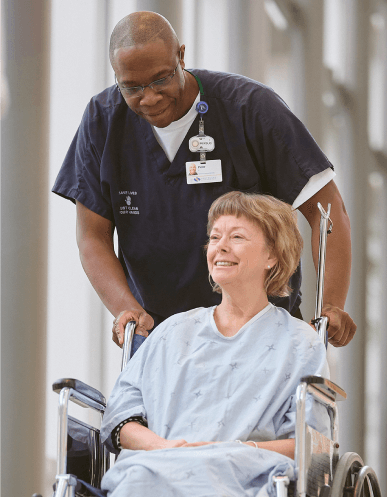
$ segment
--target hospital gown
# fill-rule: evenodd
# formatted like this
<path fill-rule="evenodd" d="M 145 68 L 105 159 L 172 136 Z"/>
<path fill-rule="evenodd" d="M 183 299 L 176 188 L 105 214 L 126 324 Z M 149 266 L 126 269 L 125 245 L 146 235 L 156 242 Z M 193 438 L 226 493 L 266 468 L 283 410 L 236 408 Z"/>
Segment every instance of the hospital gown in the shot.
<path fill-rule="evenodd" d="M 159 325 L 141 347 L 119 377 L 108 402 L 101 432 L 106 444 L 111 444 L 111 432 L 120 422 L 132 416 L 138 415 L 147 418 L 149 429 L 165 439 L 184 439 L 188 442 L 215 441 L 219 443 L 197 447 L 143 451 L 122 450 L 114 467 L 108 471 L 101 484 L 111 497 L 159 495 L 158 496 L 258 496 L 274 495 L 272 474 L 285 474 L 294 479 L 294 461 L 275 452 L 239 444 L 236 440 L 264 441 L 295 437 L 295 392 L 301 377 L 308 374 L 328 376 L 325 348 L 317 333 L 306 323 L 290 316 L 287 311 L 269 304 L 231 337 L 225 337 L 218 331 L 213 316 L 215 308 L 200 308 L 174 315 Z M 307 421 L 313 427 L 329 437 L 329 419 L 325 409 L 309 398 L 307 404 Z"/>

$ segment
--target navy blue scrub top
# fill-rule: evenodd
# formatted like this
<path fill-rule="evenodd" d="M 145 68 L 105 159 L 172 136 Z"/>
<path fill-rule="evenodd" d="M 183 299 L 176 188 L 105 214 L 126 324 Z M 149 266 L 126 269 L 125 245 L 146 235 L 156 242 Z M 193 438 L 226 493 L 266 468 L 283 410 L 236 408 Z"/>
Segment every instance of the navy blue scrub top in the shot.
<path fill-rule="evenodd" d="M 207 216 L 211 203 L 222 194 L 235 190 L 270 194 L 291 205 L 310 177 L 332 166 L 302 123 L 295 117 L 280 97 L 268 87 L 242 76 L 192 69 L 193 74 L 199 77 L 204 89 L 204 99 L 210 108 L 204 116 L 206 134 L 215 138 L 215 150 L 207 154 L 207 160 L 221 159 L 223 179 L 222 183 L 187 185 L 185 162 L 199 160 L 199 154 L 190 152 L 188 145 L 189 138 L 198 134 L 198 115 L 171 163 L 158 143 L 149 124 L 130 110 L 114 85 L 91 99 L 53 188 L 53 192 L 84 205 L 94 212 L 112 221 L 117 229 L 119 244 L 119 256 L 132 292 L 140 304 L 150 313 L 165 318 L 175 313 L 198 307 L 215 305 L 220 302 L 220 295 L 213 293 L 209 281 L 204 246 L 207 240 L 206 231 Z M 290 298 L 270 298 L 272 302 L 289 310 L 299 308 L 301 276 L 298 270 L 289 284 L 294 290 Z"/>

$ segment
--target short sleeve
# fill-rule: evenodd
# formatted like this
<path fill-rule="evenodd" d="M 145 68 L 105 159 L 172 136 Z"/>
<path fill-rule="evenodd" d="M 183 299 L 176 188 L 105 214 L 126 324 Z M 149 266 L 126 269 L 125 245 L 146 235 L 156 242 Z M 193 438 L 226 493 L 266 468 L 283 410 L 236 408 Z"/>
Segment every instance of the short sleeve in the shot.
<path fill-rule="evenodd" d="M 101 172 L 101 157 L 105 140 L 103 118 L 93 110 L 92 100 L 86 109 L 79 127 L 72 142 L 56 180 L 52 191 L 57 194 L 73 201 L 78 201 L 94 212 L 110 220 L 113 220 L 113 213 L 110 200 L 109 187 L 103 180 Z"/>
<path fill-rule="evenodd" d="M 247 121 L 254 123 L 254 126 L 246 126 L 247 135 L 252 148 L 262 169 L 261 174 L 264 179 L 263 186 L 265 191 L 286 202 L 292 204 L 311 177 L 329 168 L 333 167 L 303 123 L 295 116 L 281 98 L 269 88 L 262 87 L 251 94 L 252 105 L 247 106 Z"/>
<path fill-rule="evenodd" d="M 111 439 L 111 433 L 121 422 L 133 416 L 141 416 L 147 419 L 147 415 L 143 400 L 141 388 L 144 366 L 147 357 L 147 353 L 149 346 L 150 336 L 133 357 L 118 378 L 108 401 L 101 428 L 101 439 L 109 448 L 114 453 L 114 449 Z"/>
<path fill-rule="evenodd" d="M 114 448 L 111 439 L 111 433 L 121 422 L 133 416 L 140 416 L 148 420 L 148 415 L 143 397 L 144 384 L 147 386 L 144 376 L 147 367 L 149 367 L 149 361 L 153 363 L 155 359 L 155 350 L 160 351 L 160 345 L 157 339 L 159 333 L 167 329 L 170 319 L 167 319 L 153 330 L 130 360 L 119 376 L 108 400 L 107 406 L 105 411 L 101 428 L 101 440 L 114 453 Z"/>

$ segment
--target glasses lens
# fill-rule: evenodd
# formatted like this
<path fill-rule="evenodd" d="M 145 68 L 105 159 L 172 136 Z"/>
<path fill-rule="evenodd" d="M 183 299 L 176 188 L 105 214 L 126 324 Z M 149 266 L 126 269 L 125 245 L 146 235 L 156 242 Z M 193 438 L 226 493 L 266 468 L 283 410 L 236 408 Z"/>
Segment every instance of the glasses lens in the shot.
<path fill-rule="evenodd" d="M 151 89 L 160 90 L 168 86 L 175 74 L 177 69 L 177 66 L 175 70 L 171 75 L 169 75 L 166 77 L 155 81 L 148 85 Z M 125 94 L 129 96 L 133 96 L 140 95 L 140 92 L 144 90 L 142 86 L 138 86 L 136 87 L 121 87 L 121 89 Z M 145 86 L 144 89 L 146 88 Z"/>
<path fill-rule="evenodd" d="M 172 78 L 172 75 L 170 75 L 165 78 L 158 80 L 155 81 L 149 86 L 161 89 L 162 88 L 167 86 L 170 82 Z"/>
<path fill-rule="evenodd" d="M 142 90 L 142 87 L 131 87 L 127 88 L 122 88 L 122 89 L 126 94 L 131 96 L 136 95 Z"/>

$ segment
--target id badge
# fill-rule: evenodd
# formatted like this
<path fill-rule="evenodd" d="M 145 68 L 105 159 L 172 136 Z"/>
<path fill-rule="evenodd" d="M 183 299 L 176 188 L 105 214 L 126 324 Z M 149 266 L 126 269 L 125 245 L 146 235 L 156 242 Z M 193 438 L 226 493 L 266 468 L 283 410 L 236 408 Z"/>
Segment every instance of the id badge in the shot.
<path fill-rule="evenodd" d="M 222 181 L 222 177 L 221 160 L 207 160 L 209 161 L 202 162 L 198 161 L 186 162 L 186 170 L 187 184 L 213 183 Z"/>

